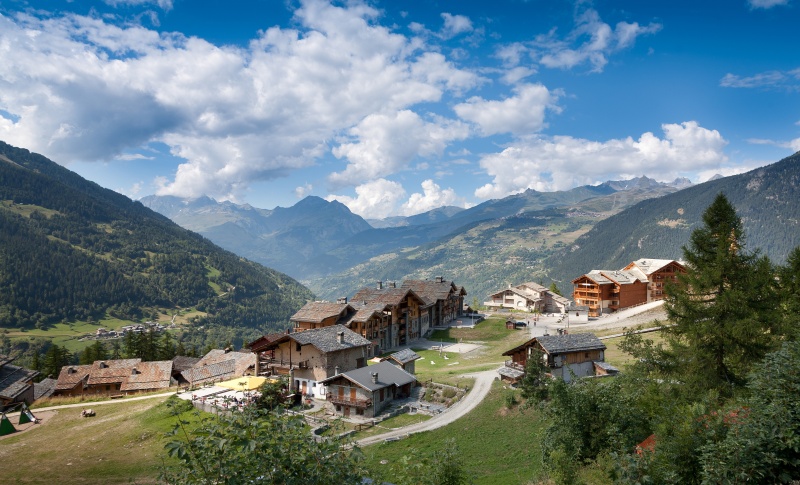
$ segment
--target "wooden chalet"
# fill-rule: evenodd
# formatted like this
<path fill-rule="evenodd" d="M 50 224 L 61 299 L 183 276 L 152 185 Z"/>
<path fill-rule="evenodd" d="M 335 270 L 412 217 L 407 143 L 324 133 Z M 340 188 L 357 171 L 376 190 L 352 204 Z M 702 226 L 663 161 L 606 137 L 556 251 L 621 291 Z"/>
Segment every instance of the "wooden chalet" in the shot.
<path fill-rule="evenodd" d="M 569 307 L 569 301 L 568 299 L 550 291 L 548 288 L 533 282 L 529 282 L 514 286 L 509 284 L 507 288 L 495 292 L 490 295 L 488 300 L 483 303 L 486 307 L 499 309 L 503 308 L 527 311 L 532 312 L 536 311 L 544 313 L 563 313 L 567 311 Z"/>
<path fill-rule="evenodd" d="M 589 333 L 550 335 L 536 337 L 518 346 L 501 354 L 512 358 L 505 362 L 505 366 L 498 371 L 503 379 L 515 382 L 523 376 L 529 358 L 540 355 L 554 377 L 559 377 L 568 382 L 572 379 L 573 374 L 577 378 L 595 375 L 595 362 L 604 362 L 604 351 L 606 347 L 594 334 Z"/>
<path fill-rule="evenodd" d="M 34 379 L 39 375 L 38 371 L 27 369 L 10 363 L 14 360 L 4 355 L 0 355 L 0 410 L 17 403 L 24 403 L 31 404 L 34 400 Z"/>
<path fill-rule="evenodd" d="M 420 336 L 425 336 L 431 328 L 449 324 L 464 313 L 464 299 L 467 294 L 466 290 L 461 286 L 457 286 L 454 282 L 445 280 L 442 276 L 438 276 L 431 280 L 404 280 L 401 287 L 412 290 L 424 300 L 424 304 L 420 309 Z"/>
<path fill-rule="evenodd" d="M 78 396 L 87 394 L 96 395 L 107 395 L 128 394 L 169 388 L 176 383 L 172 376 L 173 360 L 163 361 L 143 362 L 139 359 L 96 360 L 92 365 L 63 366 L 61 370 L 52 395 Z"/>
<path fill-rule="evenodd" d="M 382 312 L 387 317 L 385 320 L 381 317 L 378 330 L 379 349 L 388 349 L 404 345 L 423 336 L 420 318 L 421 314 L 421 308 L 427 303 L 413 289 L 398 287 L 393 281 L 385 285 L 379 281 L 376 286 L 363 288 L 354 295 L 350 303 L 357 308 L 365 306 L 368 313 L 374 308 L 383 307 Z"/>
<path fill-rule="evenodd" d="M 576 305 L 588 307 L 590 318 L 649 302 L 664 299 L 664 287 L 667 282 L 676 281 L 678 274 L 685 273 L 685 267 L 676 261 L 667 260 L 641 259 L 631 263 L 621 270 L 594 270 L 574 280 L 573 298 Z"/>
<path fill-rule="evenodd" d="M 354 414 L 368 418 L 376 416 L 395 399 L 408 397 L 417 381 L 413 375 L 386 361 L 377 364 L 334 375 L 322 381 L 327 388 L 326 399 L 335 412 L 343 416 L 348 417 Z"/>
<path fill-rule="evenodd" d="M 410 349 L 404 349 L 397 352 L 393 353 L 387 357 L 381 359 L 382 362 L 385 361 L 389 362 L 401 368 L 405 371 L 411 374 L 415 374 L 415 362 L 422 357 Z"/>
<path fill-rule="evenodd" d="M 338 302 L 316 301 L 306 303 L 300 310 L 290 317 L 291 322 L 295 332 L 330 326 L 337 324 L 349 314 L 355 313 L 355 310 L 348 304 L 346 299 L 340 299 Z"/>
<path fill-rule="evenodd" d="M 326 391 L 320 381 L 337 374 L 366 366 L 366 362 L 371 352 L 371 342 L 340 324 L 330 326 L 287 334 L 277 334 L 272 338 L 260 338 L 247 346 L 257 355 L 257 374 L 262 376 L 279 375 L 288 375 L 292 391 L 319 398 L 324 399 Z"/>

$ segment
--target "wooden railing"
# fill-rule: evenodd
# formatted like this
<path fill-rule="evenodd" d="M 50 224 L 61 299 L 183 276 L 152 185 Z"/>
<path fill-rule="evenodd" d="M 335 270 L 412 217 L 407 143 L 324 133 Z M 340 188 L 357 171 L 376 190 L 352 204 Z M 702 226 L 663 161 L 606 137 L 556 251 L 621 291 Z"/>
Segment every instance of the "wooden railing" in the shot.
<path fill-rule="evenodd" d="M 525 371 L 525 367 L 521 364 L 513 361 L 511 360 L 507 360 L 509 361 L 505 361 L 505 366 L 514 369 L 522 371 Z"/>
<path fill-rule="evenodd" d="M 307 369 L 309 368 L 309 360 L 301 361 L 294 361 L 279 359 L 262 359 L 260 362 L 260 366 L 265 366 L 285 367 L 287 368 L 291 366 L 296 368 Z"/>

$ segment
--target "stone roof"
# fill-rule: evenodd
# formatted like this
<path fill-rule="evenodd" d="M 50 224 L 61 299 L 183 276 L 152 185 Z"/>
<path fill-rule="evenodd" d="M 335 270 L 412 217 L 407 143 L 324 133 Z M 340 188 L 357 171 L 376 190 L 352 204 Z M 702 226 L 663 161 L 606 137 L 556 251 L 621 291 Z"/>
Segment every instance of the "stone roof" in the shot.
<path fill-rule="evenodd" d="M 99 385 L 117 383 L 122 383 L 131 373 L 134 367 L 141 363 L 141 359 L 135 359 L 100 360 L 93 363 L 90 370 L 87 385 Z"/>
<path fill-rule="evenodd" d="M 332 326 L 298 332 L 287 335 L 286 337 L 302 345 L 312 345 L 321 351 L 326 352 L 332 352 L 371 345 L 370 341 L 342 325 L 337 324 Z M 338 336 L 339 332 L 343 333 L 343 342 L 339 342 Z"/>
<path fill-rule="evenodd" d="M 179 373 L 194 366 L 198 362 L 200 361 L 200 358 L 195 357 L 179 356 L 175 356 L 172 360 L 172 372 Z"/>
<path fill-rule="evenodd" d="M 591 272 L 581 276 L 573 280 L 573 284 L 574 283 L 581 279 L 585 277 L 590 279 L 599 285 L 612 284 L 614 283 L 604 276 L 601 271 L 597 270 L 590 271 Z"/>
<path fill-rule="evenodd" d="M 37 383 L 34 383 L 34 400 L 50 397 L 56 389 L 57 379 L 50 378 L 46 378 L 41 381 Z"/>
<path fill-rule="evenodd" d="M 498 368 L 497 372 L 502 376 L 515 380 L 520 378 L 524 376 L 525 372 L 520 370 L 505 366 Z"/>
<path fill-rule="evenodd" d="M 404 349 L 399 351 L 392 354 L 386 358 L 381 360 L 391 359 L 401 364 L 405 364 L 419 359 L 422 357 L 410 349 Z"/>
<path fill-rule="evenodd" d="M 377 287 L 365 287 L 358 291 L 351 300 L 351 305 L 380 304 L 394 306 L 398 305 L 404 301 L 409 293 L 414 295 L 414 297 L 425 303 L 424 299 L 414 292 L 407 288 L 389 287 L 375 288 Z"/>
<path fill-rule="evenodd" d="M 333 376 L 321 381 L 323 383 L 329 382 L 338 378 L 344 378 L 357 385 L 371 392 L 394 385 L 398 387 L 411 383 L 416 382 L 416 378 L 411 374 L 392 364 L 384 361 L 376 364 L 364 367 Z M 377 373 L 377 382 L 373 382 L 373 374 Z"/>
<path fill-rule="evenodd" d="M 198 365 L 181 373 L 181 375 L 188 383 L 196 384 L 208 381 L 218 381 L 236 377 L 235 373 L 236 363 L 234 359 L 229 359 L 224 361 L 212 363 L 204 365 Z"/>
<path fill-rule="evenodd" d="M 466 295 L 466 291 L 461 287 L 456 287 L 453 282 L 438 278 L 434 280 L 404 280 L 401 287 L 413 290 L 424 299 L 427 305 L 432 304 L 439 300 L 447 300 L 452 292 L 460 292 L 463 290 Z"/>
<path fill-rule="evenodd" d="M 88 377 L 92 368 L 92 365 L 71 365 L 62 367 L 57 381 L 56 390 L 70 390 L 75 388 L 80 383 L 82 384 Z"/>
<path fill-rule="evenodd" d="M 288 334 L 285 332 L 281 332 L 279 333 L 275 333 L 264 335 L 249 343 L 245 345 L 252 352 L 260 352 L 269 346 L 273 342 L 283 337 Z"/>
<path fill-rule="evenodd" d="M 557 354 L 591 350 L 603 350 L 607 347 L 601 342 L 597 336 L 591 333 L 576 333 L 578 334 L 555 335 L 548 335 L 535 338 L 548 354 Z"/>
<path fill-rule="evenodd" d="M 226 351 L 219 349 L 214 349 L 210 351 L 197 362 L 194 367 L 199 367 L 229 360 L 233 360 L 236 374 L 236 376 L 240 376 L 244 374 L 249 367 L 255 366 L 256 358 L 256 354 L 252 352 Z"/>
<path fill-rule="evenodd" d="M 344 325 L 348 325 L 354 322 L 366 322 L 374 315 L 382 316 L 383 312 L 386 307 L 386 304 L 378 302 L 369 302 L 365 303 L 363 302 L 354 306 L 355 310 L 355 313 L 349 315 L 337 322 Z"/>
<path fill-rule="evenodd" d="M 298 322 L 303 322 L 320 323 L 324 320 L 333 317 L 338 317 L 351 306 L 346 303 L 335 303 L 324 301 L 307 302 L 303 307 L 290 317 L 289 321 Z"/>
<path fill-rule="evenodd" d="M 594 334 L 588 333 L 576 333 L 578 334 L 554 335 L 548 335 L 535 337 L 518 346 L 503 353 L 502 355 L 511 355 L 520 350 L 534 346 L 537 341 L 547 354 L 556 354 L 598 349 L 603 350 L 607 348 Z"/>
<path fill-rule="evenodd" d="M 602 274 L 608 279 L 620 285 L 628 284 L 632 284 L 636 282 L 647 282 L 647 277 L 641 271 L 635 270 L 623 270 L 619 271 L 603 271 Z"/>
<path fill-rule="evenodd" d="M 163 389 L 169 388 L 172 374 L 173 360 L 161 361 L 142 362 L 136 365 L 131 372 L 122 383 L 120 389 L 122 391 L 133 391 Z"/>
<path fill-rule="evenodd" d="M 0 368 L 0 398 L 8 400 L 13 400 L 18 396 L 23 393 L 31 387 L 30 381 L 40 374 L 38 371 L 27 369 L 19 366 L 8 364 L 12 360 L 6 357 L 2 360 L 3 364 Z"/>

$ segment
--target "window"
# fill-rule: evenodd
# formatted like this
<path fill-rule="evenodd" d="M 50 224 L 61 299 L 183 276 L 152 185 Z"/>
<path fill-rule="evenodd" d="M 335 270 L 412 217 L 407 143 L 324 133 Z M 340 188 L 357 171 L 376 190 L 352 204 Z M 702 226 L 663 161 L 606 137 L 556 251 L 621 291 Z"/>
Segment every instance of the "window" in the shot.
<path fill-rule="evenodd" d="M 361 357 L 363 358 L 357 358 L 356 361 L 356 366 L 357 368 L 361 368 L 365 366 L 365 358 Z"/>
<path fill-rule="evenodd" d="M 302 347 L 300 343 L 296 343 L 296 351 L 300 352 Z"/>

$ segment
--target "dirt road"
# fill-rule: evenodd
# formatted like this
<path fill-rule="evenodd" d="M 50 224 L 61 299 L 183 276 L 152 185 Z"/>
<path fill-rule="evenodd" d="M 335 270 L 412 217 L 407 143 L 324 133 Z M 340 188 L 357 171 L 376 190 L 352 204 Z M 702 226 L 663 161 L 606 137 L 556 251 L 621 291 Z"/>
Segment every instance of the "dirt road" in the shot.
<path fill-rule="evenodd" d="M 376 436 L 363 439 L 356 443 L 361 447 L 391 439 L 404 437 L 410 434 L 432 430 L 449 424 L 463 417 L 478 405 L 490 391 L 492 383 L 498 376 L 496 369 L 472 374 L 466 374 L 462 377 L 472 377 L 476 379 L 473 388 L 467 393 L 463 399 L 444 412 L 435 416 L 424 422 L 411 425 Z"/>

